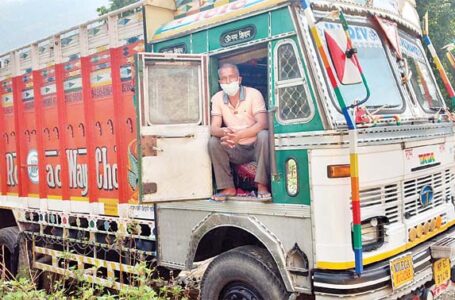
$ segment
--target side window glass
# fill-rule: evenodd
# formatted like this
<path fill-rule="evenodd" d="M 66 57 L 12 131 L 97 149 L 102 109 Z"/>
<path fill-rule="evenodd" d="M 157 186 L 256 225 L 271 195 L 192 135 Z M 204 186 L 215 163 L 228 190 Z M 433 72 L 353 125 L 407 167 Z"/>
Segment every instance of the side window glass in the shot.
<path fill-rule="evenodd" d="M 310 100 L 306 81 L 303 74 L 303 68 L 294 40 L 284 40 L 277 43 L 275 47 L 275 72 L 276 92 L 278 108 L 278 119 L 284 123 L 307 122 L 312 118 L 314 111 L 311 99 Z"/>
<path fill-rule="evenodd" d="M 302 77 L 299 68 L 294 50 L 292 44 L 288 43 L 286 44 L 282 44 L 278 49 L 278 64 L 279 76 L 278 80 L 281 81 L 294 79 Z"/>
<path fill-rule="evenodd" d="M 201 98 L 200 91 L 201 87 L 200 72 L 200 65 L 188 63 L 159 63 L 147 68 L 148 91 L 147 89 L 149 110 L 148 119 L 149 125 L 180 124 L 196 124 L 200 122 L 201 114 Z"/>
<path fill-rule="evenodd" d="M 431 75 L 431 71 L 426 63 L 425 57 L 424 53 L 416 42 L 410 39 L 404 37 L 400 37 L 400 41 L 403 54 L 407 61 L 409 69 L 411 73 L 410 83 L 417 99 L 419 103 L 425 111 L 431 113 L 438 110 L 439 108 L 444 106 L 443 101 L 440 97 L 435 83 Z"/>

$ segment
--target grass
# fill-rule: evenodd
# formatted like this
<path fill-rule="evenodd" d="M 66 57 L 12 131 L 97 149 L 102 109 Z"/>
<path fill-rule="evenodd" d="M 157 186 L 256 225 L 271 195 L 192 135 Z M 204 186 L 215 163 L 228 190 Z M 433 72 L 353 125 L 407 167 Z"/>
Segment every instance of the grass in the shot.
<path fill-rule="evenodd" d="M 30 299 L 37 300 L 77 299 L 86 300 L 115 300 L 119 299 L 136 300 L 189 300 L 189 290 L 181 286 L 174 279 L 166 280 L 156 276 L 155 270 L 148 268 L 143 262 L 134 267 L 136 272 L 132 281 L 135 284 L 129 285 L 124 285 L 121 290 L 117 291 L 100 286 L 86 280 L 81 271 L 75 270 L 67 273 L 72 275 L 54 277 L 57 275 L 43 272 L 36 272 L 31 278 L 21 277 L 13 277 L 4 266 L 0 266 L 3 273 L 2 279 L 0 279 L 0 299 L 9 300 L 26 300 Z M 38 286 L 43 280 L 48 283 L 47 289 L 42 289 Z M 90 270 L 94 273 L 98 270 Z"/>

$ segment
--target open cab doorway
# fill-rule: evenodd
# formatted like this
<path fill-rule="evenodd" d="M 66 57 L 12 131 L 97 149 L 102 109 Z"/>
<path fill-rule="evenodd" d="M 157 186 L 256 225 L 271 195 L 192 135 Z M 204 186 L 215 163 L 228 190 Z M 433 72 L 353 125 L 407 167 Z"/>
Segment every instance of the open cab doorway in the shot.
<path fill-rule="evenodd" d="M 216 189 L 211 162 L 208 154 L 207 147 L 210 136 L 210 98 L 221 89 L 218 82 L 218 67 L 225 63 L 237 64 L 242 80 L 242 85 L 259 90 L 268 108 L 268 66 L 267 47 L 263 45 L 245 50 L 226 53 L 212 57 L 210 77 L 208 70 L 208 59 L 207 55 L 143 54 L 138 56 L 139 76 L 138 84 L 140 91 L 140 149 L 141 153 L 140 174 L 141 172 L 143 202 L 156 202 L 186 200 L 209 199 Z M 239 165 L 231 165 L 238 196 L 231 200 L 256 200 L 257 190 L 254 180 L 257 165 L 253 161 Z M 209 92 L 208 83 L 212 84 Z"/>
<path fill-rule="evenodd" d="M 264 99 L 265 104 L 267 109 L 269 107 L 268 98 L 269 100 L 268 69 L 268 53 L 267 44 L 261 44 L 261 45 L 215 55 L 211 57 L 211 97 L 221 90 L 218 80 L 218 70 L 222 65 L 227 63 L 236 65 L 239 70 L 239 74 L 242 79 L 240 84 L 244 87 L 254 88 L 259 91 Z M 272 198 L 264 199 L 257 198 L 258 193 L 255 179 L 257 164 L 254 160 L 243 164 L 235 164 L 231 163 L 231 169 L 237 194 L 235 197 L 229 197 L 230 200 L 239 201 L 253 201 L 270 202 Z M 271 188 L 270 179 L 270 174 L 268 174 L 269 181 L 268 186 L 269 192 Z M 216 184 L 214 179 L 214 192 L 216 189 Z"/>

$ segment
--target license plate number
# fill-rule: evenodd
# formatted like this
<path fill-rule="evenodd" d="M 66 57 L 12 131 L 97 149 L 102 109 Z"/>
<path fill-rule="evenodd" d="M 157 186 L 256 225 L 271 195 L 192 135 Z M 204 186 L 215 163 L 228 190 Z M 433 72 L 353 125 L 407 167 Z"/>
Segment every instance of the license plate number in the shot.
<path fill-rule="evenodd" d="M 393 260 L 389 263 L 392 282 L 392 285 L 394 289 L 398 288 L 409 283 L 413 281 L 414 277 L 413 260 L 412 255 L 405 255 L 407 256 L 400 257 Z"/>
<path fill-rule="evenodd" d="M 444 258 L 436 261 L 433 265 L 433 274 L 436 287 L 447 282 L 450 278 L 451 270 L 451 266 L 450 261 L 448 258 Z"/>

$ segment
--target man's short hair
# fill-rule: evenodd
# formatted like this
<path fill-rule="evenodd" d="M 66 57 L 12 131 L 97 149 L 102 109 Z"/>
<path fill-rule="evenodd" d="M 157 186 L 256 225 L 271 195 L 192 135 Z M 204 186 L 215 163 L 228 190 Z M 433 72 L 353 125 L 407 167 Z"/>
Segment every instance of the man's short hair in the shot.
<path fill-rule="evenodd" d="M 218 75 L 220 78 L 220 72 L 223 68 L 224 69 L 230 68 L 235 70 L 238 76 L 239 75 L 240 75 L 238 67 L 234 64 L 230 63 L 224 63 L 219 67 L 218 71 Z"/>

